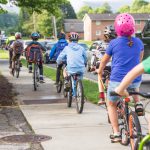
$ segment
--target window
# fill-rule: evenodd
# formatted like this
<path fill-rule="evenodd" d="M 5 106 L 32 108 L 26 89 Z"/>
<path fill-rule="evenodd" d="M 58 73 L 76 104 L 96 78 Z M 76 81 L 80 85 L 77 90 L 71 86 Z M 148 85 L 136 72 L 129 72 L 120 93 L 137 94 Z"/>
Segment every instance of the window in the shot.
<path fill-rule="evenodd" d="M 96 35 L 101 35 L 101 31 L 99 30 L 97 30 L 96 33 Z"/>
<path fill-rule="evenodd" d="M 101 22 L 100 21 L 96 21 L 96 24 L 97 26 L 101 24 Z"/>
<path fill-rule="evenodd" d="M 135 20 L 135 24 L 139 25 L 140 23 L 141 25 L 141 21 L 139 20 Z"/>

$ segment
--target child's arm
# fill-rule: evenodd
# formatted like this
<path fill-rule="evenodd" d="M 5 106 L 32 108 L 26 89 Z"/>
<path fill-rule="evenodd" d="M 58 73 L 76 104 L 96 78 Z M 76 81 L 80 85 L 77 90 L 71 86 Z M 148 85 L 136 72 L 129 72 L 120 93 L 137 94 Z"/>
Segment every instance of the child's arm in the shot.
<path fill-rule="evenodd" d="M 128 73 L 123 79 L 120 85 L 115 89 L 116 93 L 120 94 L 118 95 L 123 95 L 128 96 L 128 92 L 125 90 L 129 85 L 135 78 L 143 73 L 144 73 L 144 68 L 142 63 L 141 63 L 135 67 L 129 72 Z"/>
<path fill-rule="evenodd" d="M 109 61 L 111 57 L 109 55 L 105 54 L 104 55 L 100 63 L 100 65 L 98 71 L 98 82 L 99 88 L 99 92 L 103 92 L 104 90 L 103 82 L 102 81 L 102 77 L 103 71 L 106 65 Z"/>

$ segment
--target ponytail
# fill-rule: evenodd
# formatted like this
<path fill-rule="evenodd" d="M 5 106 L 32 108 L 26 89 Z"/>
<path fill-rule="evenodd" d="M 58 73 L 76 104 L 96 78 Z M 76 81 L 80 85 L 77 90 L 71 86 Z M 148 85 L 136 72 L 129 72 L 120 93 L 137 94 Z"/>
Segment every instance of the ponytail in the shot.
<path fill-rule="evenodd" d="M 129 35 L 128 40 L 129 40 L 128 45 L 130 47 L 132 47 L 133 43 L 131 35 L 130 37 Z"/>

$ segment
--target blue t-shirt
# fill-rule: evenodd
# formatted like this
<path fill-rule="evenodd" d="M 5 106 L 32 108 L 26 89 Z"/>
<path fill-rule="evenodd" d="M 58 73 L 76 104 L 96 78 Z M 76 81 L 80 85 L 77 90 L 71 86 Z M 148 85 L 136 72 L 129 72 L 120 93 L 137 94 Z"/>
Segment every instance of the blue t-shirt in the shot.
<path fill-rule="evenodd" d="M 106 54 L 109 54 L 107 55 L 112 56 L 112 63 L 111 70 L 112 68 L 110 79 L 111 81 L 120 82 L 121 82 L 125 75 L 134 67 L 138 64 L 140 63 L 140 57 L 141 51 L 145 50 L 144 49 L 144 46 L 142 42 L 139 38 L 132 37 L 131 39 L 133 42 L 133 44 L 130 48 L 128 44 L 129 40 L 127 37 L 119 37 L 111 41 L 107 49 L 106 50 Z M 141 81 L 141 76 L 138 76 L 133 82 L 133 83 Z"/>

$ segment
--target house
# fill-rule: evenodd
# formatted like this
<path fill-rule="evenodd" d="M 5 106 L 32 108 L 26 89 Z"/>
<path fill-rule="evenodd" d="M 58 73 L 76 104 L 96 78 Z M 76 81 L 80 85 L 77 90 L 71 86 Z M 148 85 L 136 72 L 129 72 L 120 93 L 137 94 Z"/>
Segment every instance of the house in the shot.
<path fill-rule="evenodd" d="M 71 32 L 75 32 L 79 33 L 80 39 L 83 39 L 84 37 L 84 29 L 83 31 L 84 28 L 83 27 L 84 25 L 82 20 L 76 19 L 64 19 L 64 31 L 66 34 L 67 35 Z"/>
<path fill-rule="evenodd" d="M 113 25 L 115 19 L 118 14 L 86 14 L 83 19 L 84 25 L 84 40 L 87 41 L 91 41 L 96 40 L 103 39 L 103 33 L 105 26 L 109 25 Z M 140 32 L 142 31 L 146 21 L 147 21 L 149 17 L 150 19 L 150 14 L 139 14 L 135 13 L 137 14 L 130 14 L 134 17 L 136 25 L 136 32 Z"/>

